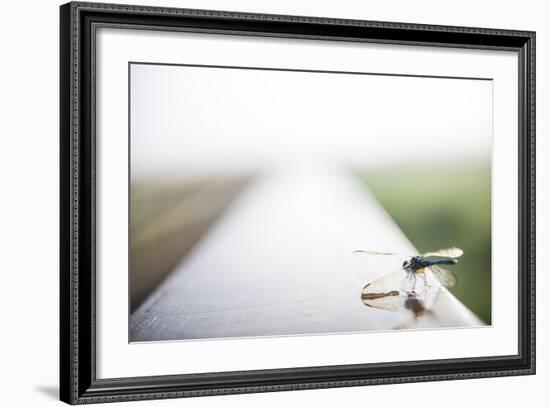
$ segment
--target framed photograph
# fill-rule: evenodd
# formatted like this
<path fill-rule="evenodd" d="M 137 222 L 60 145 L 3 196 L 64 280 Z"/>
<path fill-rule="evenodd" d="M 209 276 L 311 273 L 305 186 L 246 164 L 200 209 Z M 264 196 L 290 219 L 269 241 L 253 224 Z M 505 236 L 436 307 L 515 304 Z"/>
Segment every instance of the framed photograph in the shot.
<path fill-rule="evenodd" d="M 61 400 L 72 404 L 532 374 L 535 370 L 535 33 L 522 31 L 74 2 L 60 7 L 61 147 L 61 270 L 60 274 Z"/>

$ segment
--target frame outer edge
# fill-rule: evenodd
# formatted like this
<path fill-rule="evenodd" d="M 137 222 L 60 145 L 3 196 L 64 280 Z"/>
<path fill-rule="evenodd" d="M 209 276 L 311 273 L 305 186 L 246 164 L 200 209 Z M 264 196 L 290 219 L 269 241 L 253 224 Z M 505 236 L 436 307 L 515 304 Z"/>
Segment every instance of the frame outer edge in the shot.
<path fill-rule="evenodd" d="M 79 61 L 79 6 L 71 2 L 71 63 L 72 67 L 71 72 L 72 87 L 71 98 L 71 126 L 72 182 L 71 186 L 72 198 L 71 214 L 72 228 L 72 233 L 71 238 L 72 248 L 71 252 L 72 282 L 73 286 L 71 307 L 72 329 L 71 333 L 72 347 L 72 371 L 71 404 L 76 404 L 79 398 L 79 378 L 82 373 L 79 369 L 79 338 L 78 334 L 79 318 L 79 218 L 79 192 L 80 179 L 79 168 L 80 164 L 79 137 L 79 124 L 80 120 L 79 103 L 80 66 Z"/>
<path fill-rule="evenodd" d="M 62 49 L 60 53 L 61 72 L 67 76 L 60 80 L 61 93 L 60 98 L 61 125 L 61 170 L 67 172 L 61 174 L 61 229 L 61 248 L 67 251 L 61 254 L 61 280 L 60 327 L 63 335 L 60 352 L 60 400 L 70 404 L 80 403 L 79 380 L 83 372 L 79 370 L 80 355 L 78 329 L 79 325 L 79 240 L 80 178 L 79 166 L 80 168 L 79 98 L 80 94 L 79 81 L 79 7 L 77 3 L 68 3 L 60 6 L 61 25 L 60 29 Z"/>
<path fill-rule="evenodd" d="M 536 33 L 531 31 L 529 43 L 530 55 L 529 61 L 530 69 L 530 86 L 528 90 L 530 98 L 529 102 L 530 108 L 529 124 L 530 138 L 530 219 L 530 280 L 531 285 L 530 290 L 530 302 L 531 312 L 530 329 L 531 351 L 530 359 L 531 365 L 531 373 L 536 375 Z"/>
<path fill-rule="evenodd" d="M 149 14 L 153 12 L 157 14 L 172 16 L 211 17 L 246 20 L 256 20 L 318 24 L 328 24 L 344 26 L 355 26 L 398 29 L 404 29 L 421 31 L 425 30 L 434 31 L 473 34 L 487 34 L 500 36 L 531 37 L 534 31 L 491 28 L 483 28 L 471 26 L 456 26 L 398 22 L 394 21 L 378 21 L 316 16 L 310 16 L 275 14 L 265 14 L 254 12 L 246 12 L 222 10 L 211 10 L 184 8 L 108 3 L 74 1 L 70 3 L 79 9 L 86 10 L 120 12 L 127 12 L 137 14 Z"/>
<path fill-rule="evenodd" d="M 70 160 L 70 111 L 70 93 L 71 85 L 69 61 L 70 57 L 70 7 L 66 5 L 60 7 L 60 85 L 59 89 L 60 105 L 60 137 L 60 237 L 60 275 L 59 286 L 61 299 L 59 308 L 60 322 L 59 330 L 60 336 L 60 360 L 60 387 L 59 394 L 62 401 L 69 402 L 71 389 L 70 376 L 72 363 L 70 357 L 71 349 L 70 336 L 70 311 L 67 306 L 71 290 L 70 283 L 71 279 L 70 270 L 70 252 L 71 248 L 70 241 L 70 181 L 71 177 Z"/>

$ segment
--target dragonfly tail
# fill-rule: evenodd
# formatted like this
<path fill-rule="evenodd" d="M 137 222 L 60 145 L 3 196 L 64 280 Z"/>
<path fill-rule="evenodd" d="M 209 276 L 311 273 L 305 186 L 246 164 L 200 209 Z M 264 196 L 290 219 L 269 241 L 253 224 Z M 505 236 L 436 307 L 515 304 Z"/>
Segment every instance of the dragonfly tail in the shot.
<path fill-rule="evenodd" d="M 426 260 L 426 261 L 430 266 L 433 265 L 453 265 L 459 262 L 455 259 L 444 259 L 442 260 Z"/>

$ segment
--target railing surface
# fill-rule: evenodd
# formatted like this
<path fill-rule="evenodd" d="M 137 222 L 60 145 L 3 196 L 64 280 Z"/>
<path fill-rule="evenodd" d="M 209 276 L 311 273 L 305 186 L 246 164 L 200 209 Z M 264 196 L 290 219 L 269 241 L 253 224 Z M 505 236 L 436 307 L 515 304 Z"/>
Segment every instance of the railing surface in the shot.
<path fill-rule="evenodd" d="M 400 269 L 401 261 L 391 257 L 359 257 L 352 254 L 355 249 L 416 253 L 415 249 L 384 210 L 352 176 L 342 171 L 298 170 L 261 175 L 249 185 L 175 269 L 130 317 L 130 341 L 143 341 L 273 335 L 312 334 L 398 329 L 412 327 L 456 327 L 482 325 L 481 321 L 445 289 L 439 289 L 425 312 L 417 312 L 409 306 L 394 311 L 364 305 L 361 299 L 362 288 L 368 283 Z"/>

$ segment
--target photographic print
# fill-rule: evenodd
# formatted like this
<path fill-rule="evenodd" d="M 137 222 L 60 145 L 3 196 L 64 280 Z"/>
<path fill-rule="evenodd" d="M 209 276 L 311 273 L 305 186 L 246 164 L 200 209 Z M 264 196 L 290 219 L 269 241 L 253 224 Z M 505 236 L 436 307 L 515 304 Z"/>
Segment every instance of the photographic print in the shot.
<path fill-rule="evenodd" d="M 411 329 L 478 327 L 491 324 L 491 216 L 492 80 L 483 78 L 394 75 L 365 72 L 314 71 L 243 66 L 219 66 L 129 62 L 129 128 L 130 179 L 129 222 L 129 342 L 297 335 L 311 335 Z"/>

